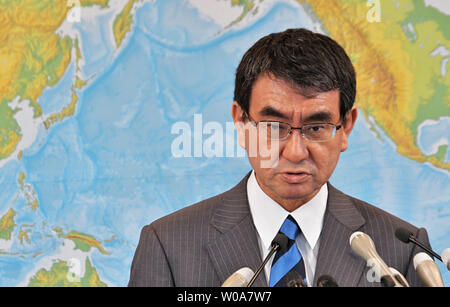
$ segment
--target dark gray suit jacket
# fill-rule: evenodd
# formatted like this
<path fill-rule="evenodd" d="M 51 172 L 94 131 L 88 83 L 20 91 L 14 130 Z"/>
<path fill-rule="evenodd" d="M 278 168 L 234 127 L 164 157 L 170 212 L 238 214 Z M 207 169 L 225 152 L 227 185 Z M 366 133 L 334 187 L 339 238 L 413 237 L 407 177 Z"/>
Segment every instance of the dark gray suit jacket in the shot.
<path fill-rule="evenodd" d="M 243 267 L 249 267 L 255 271 L 262 262 L 256 231 L 250 211 L 247 196 L 247 175 L 239 184 L 227 192 L 182 209 L 158 220 L 143 228 L 131 267 L 129 286 L 141 286 L 218 287 L 233 273 Z M 406 222 L 360 200 L 350 197 L 328 184 L 329 194 L 321 237 L 314 281 L 315 286 L 318 278 L 324 274 L 332 276 L 340 286 L 380 286 L 380 283 L 368 281 L 369 269 L 364 260 L 353 253 L 349 245 L 349 236 L 356 231 L 366 232 L 374 241 L 377 251 L 388 266 L 395 268 L 405 276 L 410 286 L 422 286 L 413 266 L 413 256 L 421 250 L 412 244 L 406 244 L 398 240 L 394 234 L 397 227 L 404 227 L 413 231 L 418 239 L 429 246 L 428 236 L 425 229 L 412 226 Z M 265 275 L 261 273 L 253 286 L 268 286 Z"/>

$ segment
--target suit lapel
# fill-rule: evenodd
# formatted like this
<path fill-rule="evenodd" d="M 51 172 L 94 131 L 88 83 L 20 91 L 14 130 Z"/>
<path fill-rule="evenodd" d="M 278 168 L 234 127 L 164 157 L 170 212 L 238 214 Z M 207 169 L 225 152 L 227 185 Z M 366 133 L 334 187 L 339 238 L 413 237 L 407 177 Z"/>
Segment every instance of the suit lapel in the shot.
<path fill-rule="evenodd" d="M 364 218 L 355 207 L 351 198 L 328 184 L 328 193 L 327 209 L 324 218 L 323 228 L 320 238 L 320 243 L 318 256 L 314 280 L 314 285 L 317 285 L 317 279 L 323 275 L 328 275 L 334 278 L 340 286 L 356 286 L 366 266 L 365 262 L 353 253 L 349 244 L 349 238 L 351 234 L 362 226 L 365 222 Z"/>
<path fill-rule="evenodd" d="M 222 204 L 218 207 L 212 216 L 211 223 L 220 233 L 218 237 L 213 241 L 207 244 L 208 253 L 218 276 L 221 284 L 232 274 L 239 269 L 243 267 L 248 267 L 255 271 L 262 262 L 258 243 L 256 230 L 250 212 L 247 196 L 247 180 L 249 176 L 247 175 L 238 185 L 223 196 Z M 268 286 L 263 271 L 256 280 L 253 286 Z"/>

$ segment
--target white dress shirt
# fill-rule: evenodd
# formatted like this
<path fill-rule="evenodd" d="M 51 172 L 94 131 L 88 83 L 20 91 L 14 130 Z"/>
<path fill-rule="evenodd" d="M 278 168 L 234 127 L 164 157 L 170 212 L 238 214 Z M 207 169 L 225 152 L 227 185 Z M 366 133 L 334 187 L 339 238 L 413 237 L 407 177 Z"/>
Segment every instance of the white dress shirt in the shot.
<path fill-rule="evenodd" d="M 300 235 L 297 237 L 296 242 L 304 260 L 307 285 L 312 287 L 315 272 L 319 247 L 319 237 L 322 229 L 328 194 L 327 184 L 323 185 L 318 193 L 309 201 L 292 212 L 288 212 L 280 205 L 268 196 L 260 187 L 255 176 L 255 172 L 253 170 L 247 183 L 247 191 L 251 214 L 258 234 L 258 239 L 262 257 L 263 260 L 271 250 L 271 243 L 280 229 L 282 224 L 289 214 L 296 220 L 301 230 Z M 271 266 L 274 256 L 274 254 L 263 269 L 269 282 Z"/>

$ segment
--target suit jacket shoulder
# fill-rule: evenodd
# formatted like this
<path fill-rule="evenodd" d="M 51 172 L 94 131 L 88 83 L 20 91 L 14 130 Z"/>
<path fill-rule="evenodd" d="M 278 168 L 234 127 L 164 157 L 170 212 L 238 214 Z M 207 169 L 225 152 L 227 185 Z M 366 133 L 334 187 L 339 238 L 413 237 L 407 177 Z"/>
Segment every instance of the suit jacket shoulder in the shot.
<path fill-rule="evenodd" d="M 237 185 L 229 191 L 184 208 L 157 220 L 143 228 L 138 246 L 136 250 L 131 269 L 129 286 L 220 286 L 226 278 L 238 269 L 244 266 L 249 266 L 255 269 L 260 259 L 257 245 L 256 234 L 250 215 L 246 191 L 247 176 Z M 258 280 L 260 286 L 265 284 L 263 280 Z"/>
<path fill-rule="evenodd" d="M 387 265 L 396 269 L 405 276 L 412 287 L 422 285 L 412 265 L 412 259 L 415 254 L 422 251 L 412 244 L 406 244 L 398 240 L 395 236 L 395 230 L 400 227 L 410 229 L 422 241 L 429 245 L 426 229 L 417 227 L 377 207 L 343 193 L 329 184 L 329 195 L 320 244 L 318 262 L 315 280 L 321 274 L 328 274 L 332 276 L 336 276 L 340 279 L 339 284 L 350 286 L 380 286 L 380 282 L 374 282 L 370 275 L 370 269 L 363 260 L 353 253 L 349 244 L 349 238 L 354 231 L 361 231 L 369 235 L 373 240 L 378 253 Z M 341 262 L 339 266 L 335 266 L 334 259 L 338 258 Z"/>
<path fill-rule="evenodd" d="M 180 209 L 153 222 L 149 226 L 154 228 L 157 234 L 162 235 L 166 233 L 172 234 L 178 232 L 188 232 L 193 233 L 199 232 L 204 233 L 205 229 L 199 229 L 199 227 L 210 227 L 216 223 L 220 223 L 222 216 L 227 222 L 231 215 L 237 218 L 244 216 L 249 213 L 248 203 L 246 191 L 246 184 L 248 177 L 247 175 L 241 182 L 231 189 L 225 192 Z M 237 200 L 236 204 L 231 208 L 224 208 L 223 204 L 231 200 Z M 241 203 L 238 207 L 237 203 Z M 226 209 L 230 209 L 229 213 Z M 214 217 L 218 214 L 218 218 Z M 220 224 L 218 228 L 220 229 Z"/>
<path fill-rule="evenodd" d="M 339 198 L 340 199 L 344 199 L 345 202 L 352 203 L 364 219 L 365 222 L 378 224 L 383 228 L 383 224 L 387 223 L 385 226 L 389 225 L 395 228 L 402 227 L 409 229 L 414 232 L 418 232 L 419 228 L 397 217 L 392 214 L 387 212 L 376 206 L 370 204 L 364 201 L 351 196 L 346 194 L 335 188 L 329 183 L 330 194 L 331 192 L 333 199 Z M 341 206 L 341 209 L 345 208 L 345 206 Z"/>

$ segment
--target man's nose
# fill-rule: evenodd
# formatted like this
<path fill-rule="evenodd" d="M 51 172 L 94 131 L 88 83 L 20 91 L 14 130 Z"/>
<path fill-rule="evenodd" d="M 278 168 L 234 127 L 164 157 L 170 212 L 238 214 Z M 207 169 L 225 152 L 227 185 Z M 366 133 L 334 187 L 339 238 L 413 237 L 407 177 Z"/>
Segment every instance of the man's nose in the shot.
<path fill-rule="evenodd" d="M 305 141 L 299 130 L 292 130 L 286 141 L 281 154 L 283 157 L 293 163 L 298 163 L 308 158 L 309 154 Z"/>

